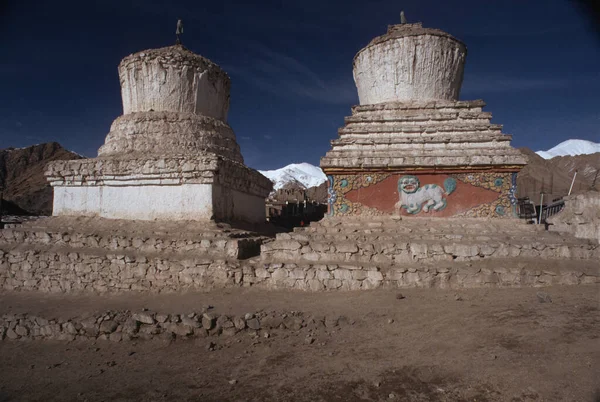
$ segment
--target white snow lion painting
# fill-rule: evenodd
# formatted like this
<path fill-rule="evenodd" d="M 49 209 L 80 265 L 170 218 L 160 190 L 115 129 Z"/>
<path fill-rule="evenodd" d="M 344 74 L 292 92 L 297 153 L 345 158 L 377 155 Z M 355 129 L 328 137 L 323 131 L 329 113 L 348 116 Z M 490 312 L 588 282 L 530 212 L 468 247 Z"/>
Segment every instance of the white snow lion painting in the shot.
<path fill-rule="evenodd" d="M 404 175 L 398 181 L 398 186 L 399 200 L 395 205 L 396 209 L 404 208 L 409 214 L 417 214 L 422 211 L 426 212 L 443 210 L 446 206 L 447 202 L 443 195 L 450 195 L 456 188 L 457 183 L 455 179 L 450 177 L 444 180 L 444 188 L 434 184 L 428 184 L 421 188 L 419 180 L 416 176 L 410 175 Z"/>

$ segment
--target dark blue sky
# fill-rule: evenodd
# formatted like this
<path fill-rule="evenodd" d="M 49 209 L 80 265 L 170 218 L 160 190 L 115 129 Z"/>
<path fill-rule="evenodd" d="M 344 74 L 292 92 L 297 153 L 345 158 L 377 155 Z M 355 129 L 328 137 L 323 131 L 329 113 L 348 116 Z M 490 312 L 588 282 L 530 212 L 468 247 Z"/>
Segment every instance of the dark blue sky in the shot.
<path fill-rule="evenodd" d="M 117 65 L 129 53 L 173 44 L 177 17 L 185 20 L 184 46 L 220 64 L 233 79 L 229 122 L 236 133 L 248 166 L 261 169 L 277 168 L 292 162 L 306 161 L 316 165 L 329 147 L 329 143 L 358 99 L 352 76 L 352 58 L 374 37 L 385 33 L 388 24 L 399 23 L 399 10 L 404 9 L 409 22 L 422 21 L 424 26 L 443 29 L 466 43 L 468 55 L 461 99 L 484 99 L 495 123 L 504 124 L 504 132 L 513 135 L 513 146 L 526 146 L 536 150 L 549 148 L 570 137 L 600 142 L 600 41 L 591 16 L 568 0 L 486 1 L 476 0 L 404 1 L 393 0 L 296 1 L 288 0 L 253 2 L 241 1 L 111 0 L 56 0 L 52 1 L 0 0 L 0 148 L 25 146 L 52 140 L 86 156 L 95 156 L 113 121 L 122 111 Z"/>

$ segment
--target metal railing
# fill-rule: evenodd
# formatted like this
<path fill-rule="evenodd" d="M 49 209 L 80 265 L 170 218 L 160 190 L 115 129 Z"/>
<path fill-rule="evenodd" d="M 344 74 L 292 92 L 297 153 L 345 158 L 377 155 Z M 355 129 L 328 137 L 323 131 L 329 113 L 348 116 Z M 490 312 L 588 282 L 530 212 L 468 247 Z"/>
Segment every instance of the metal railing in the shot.
<path fill-rule="evenodd" d="M 561 199 L 545 206 L 540 207 L 542 208 L 540 216 L 540 222 L 538 223 L 546 223 L 547 218 L 557 214 L 562 211 L 565 205 L 565 201 Z"/>

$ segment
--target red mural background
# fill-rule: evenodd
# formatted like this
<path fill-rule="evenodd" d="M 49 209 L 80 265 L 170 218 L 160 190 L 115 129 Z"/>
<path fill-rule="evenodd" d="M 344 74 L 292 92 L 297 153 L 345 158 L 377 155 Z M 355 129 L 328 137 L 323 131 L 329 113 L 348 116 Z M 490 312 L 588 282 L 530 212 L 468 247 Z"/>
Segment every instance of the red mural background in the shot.
<path fill-rule="evenodd" d="M 489 203 L 499 198 L 501 193 L 497 192 L 456 180 L 457 188 L 449 195 L 443 195 L 447 203 L 446 207 L 440 211 L 418 212 L 417 216 L 429 216 L 448 217 L 468 210 L 481 204 Z M 378 183 L 365 187 L 357 189 L 353 189 L 344 195 L 345 198 L 354 203 L 359 203 L 370 208 L 375 208 L 386 213 L 395 213 L 395 204 L 399 201 L 398 186 L 398 180 L 405 174 L 397 174 L 389 177 Z M 444 180 L 452 176 L 436 174 L 430 175 L 414 175 L 420 180 L 420 188 L 428 184 L 435 184 L 443 188 L 443 184 Z M 405 209 L 400 210 L 401 215 L 414 215 L 407 213 Z"/>

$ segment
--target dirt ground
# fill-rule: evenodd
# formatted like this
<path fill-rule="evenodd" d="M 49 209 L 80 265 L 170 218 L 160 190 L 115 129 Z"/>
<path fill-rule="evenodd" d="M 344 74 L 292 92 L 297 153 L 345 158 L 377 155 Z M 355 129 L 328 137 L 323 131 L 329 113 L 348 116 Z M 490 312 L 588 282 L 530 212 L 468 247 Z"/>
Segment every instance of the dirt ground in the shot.
<path fill-rule="evenodd" d="M 209 303 L 220 313 L 240 314 L 262 310 L 297 311 L 318 315 L 345 315 L 350 321 L 346 325 L 313 333 L 314 343 L 306 342 L 307 330 L 272 330 L 267 337 L 252 338 L 248 334 L 173 341 L 139 341 L 115 343 L 108 341 L 0 341 L 0 401 L 391 401 L 600 401 L 600 286 L 554 287 L 539 289 L 402 290 L 321 293 L 279 292 L 243 289 L 177 295 L 69 296 L 44 296 L 24 293 L 0 295 L 0 314 L 25 312 L 51 317 L 68 317 L 95 311 L 148 308 L 157 312 L 182 313 L 197 311 Z M 548 293 L 553 302 L 541 303 L 535 294 L 540 291 Z M 216 351 L 206 349 L 209 342 L 216 343 Z M 405 298 L 397 299 L 399 291 Z"/>

